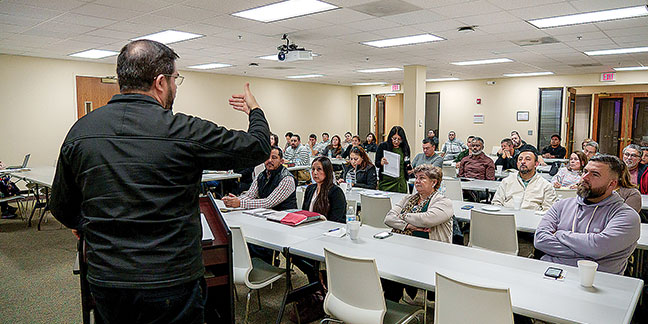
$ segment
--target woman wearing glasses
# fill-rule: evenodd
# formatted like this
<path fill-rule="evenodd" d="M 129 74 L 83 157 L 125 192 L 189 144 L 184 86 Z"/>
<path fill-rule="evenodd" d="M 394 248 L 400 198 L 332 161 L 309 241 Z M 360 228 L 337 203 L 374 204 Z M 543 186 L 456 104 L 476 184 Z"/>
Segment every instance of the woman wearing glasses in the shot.
<path fill-rule="evenodd" d="M 408 193 L 407 178 L 407 169 L 411 168 L 410 161 L 410 148 L 403 128 L 399 126 L 393 126 L 389 133 L 386 141 L 379 144 L 378 147 L 375 158 L 375 163 L 379 168 L 379 182 L 378 189 L 380 190 L 393 192 Z M 399 167 L 400 173 L 398 177 L 389 176 L 384 174 L 384 168 L 389 163 L 385 155 L 385 151 L 387 151 L 398 154 L 400 166 Z"/>

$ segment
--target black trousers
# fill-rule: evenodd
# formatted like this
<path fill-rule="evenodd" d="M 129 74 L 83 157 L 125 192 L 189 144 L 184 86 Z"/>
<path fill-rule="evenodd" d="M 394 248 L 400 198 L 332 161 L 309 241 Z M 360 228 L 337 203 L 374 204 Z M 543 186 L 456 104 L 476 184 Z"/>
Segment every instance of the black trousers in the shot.
<path fill-rule="evenodd" d="M 200 324 L 204 324 L 204 312 L 207 295 L 206 283 L 203 277 L 187 283 L 170 287 L 149 289 L 129 289 L 100 287 L 90 284 L 89 288 L 96 305 L 96 314 L 100 319 L 102 323 L 109 324 L 136 323 Z"/>

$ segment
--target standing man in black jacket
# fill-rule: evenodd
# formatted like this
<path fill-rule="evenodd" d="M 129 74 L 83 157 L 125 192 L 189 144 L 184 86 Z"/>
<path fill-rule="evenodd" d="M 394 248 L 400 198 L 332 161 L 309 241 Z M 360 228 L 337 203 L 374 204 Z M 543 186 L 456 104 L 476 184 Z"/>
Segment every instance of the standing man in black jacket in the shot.
<path fill-rule="evenodd" d="M 174 62 L 179 56 L 167 46 L 150 40 L 138 40 L 123 47 L 118 57 L 117 66 L 120 94 L 113 96 L 109 103 L 78 120 L 71 128 L 61 148 L 52 190 L 51 210 L 56 219 L 75 232 L 82 232 L 86 241 L 87 275 L 98 316 L 106 323 L 203 323 L 206 294 L 201 249 L 201 224 L 198 200 L 203 169 L 232 169 L 236 167 L 252 167 L 266 160 L 270 151 L 268 122 L 246 83 L 243 94 L 233 96 L 229 101 L 233 108 L 250 115 L 248 132 L 228 130 L 211 122 L 171 111 L 176 92 L 183 79 L 178 73 Z"/>

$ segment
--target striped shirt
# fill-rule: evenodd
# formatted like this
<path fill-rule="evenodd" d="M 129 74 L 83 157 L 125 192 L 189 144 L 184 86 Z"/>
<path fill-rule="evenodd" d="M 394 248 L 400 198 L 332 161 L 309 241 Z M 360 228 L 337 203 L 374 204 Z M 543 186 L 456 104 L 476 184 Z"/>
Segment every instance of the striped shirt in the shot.
<path fill-rule="evenodd" d="M 442 148 L 442 152 L 448 154 L 457 154 L 461 153 L 464 149 L 467 149 L 467 146 L 461 142 L 461 140 L 455 138 L 455 139 L 451 141 L 449 140 L 445 142 Z"/>
<path fill-rule="evenodd" d="M 281 180 L 279 184 L 267 198 L 259 198 L 257 177 L 255 178 L 249 190 L 240 196 L 240 207 L 249 209 L 258 208 L 263 208 L 270 209 L 279 204 L 289 197 L 296 189 L 294 179 L 290 175 Z"/>
<path fill-rule="evenodd" d="M 311 152 L 309 148 L 305 146 L 300 144 L 295 150 L 292 146 L 287 147 L 284 153 L 284 158 L 290 162 L 296 165 L 309 165 L 310 157 Z"/>

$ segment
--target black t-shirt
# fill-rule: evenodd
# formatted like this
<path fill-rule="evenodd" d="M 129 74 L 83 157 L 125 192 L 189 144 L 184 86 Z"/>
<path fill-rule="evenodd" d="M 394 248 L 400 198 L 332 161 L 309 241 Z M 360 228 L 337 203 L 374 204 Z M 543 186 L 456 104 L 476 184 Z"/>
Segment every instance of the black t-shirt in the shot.
<path fill-rule="evenodd" d="M 543 147 L 542 153 L 543 155 L 547 153 L 549 153 L 552 157 L 559 158 L 561 159 L 565 157 L 566 153 L 566 149 L 560 145 L 556 147 L 555 148 L 550 145 L 544 148 Z"/>

